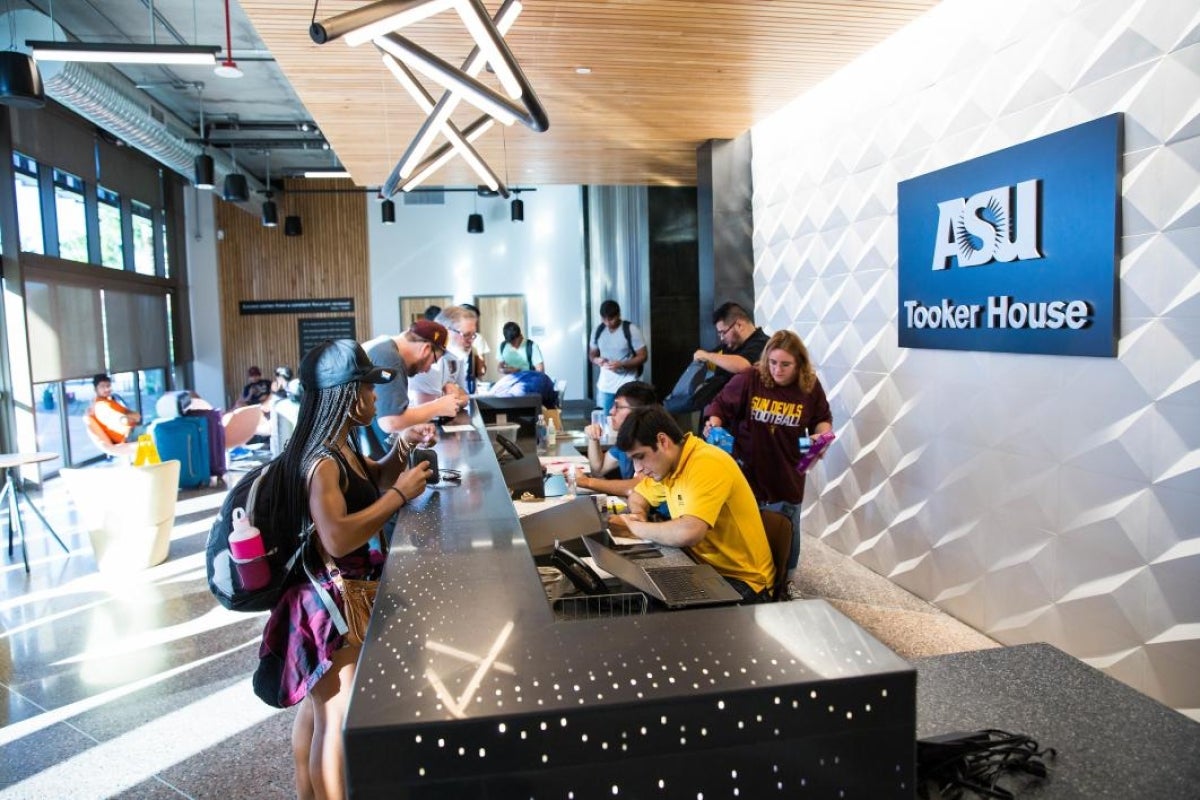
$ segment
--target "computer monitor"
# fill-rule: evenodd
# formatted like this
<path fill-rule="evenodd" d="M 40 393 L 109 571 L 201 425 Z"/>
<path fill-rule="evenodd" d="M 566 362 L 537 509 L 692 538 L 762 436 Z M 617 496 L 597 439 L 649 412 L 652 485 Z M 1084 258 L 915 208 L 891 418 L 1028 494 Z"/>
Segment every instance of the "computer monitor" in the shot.
<path fill-rule="evenodd" d="M 545 498 L 545 489 L 543 468 L 538 457 L 534 454 L 528 454 L 521 458 L 503 461 L 500 466 L 504 482 L 514 500 Z"/>
<path fill-rule="evenodd" d="M 520 522 L 525 539 L 534 556 L 548 555 L 553 549 L 556 540 L 576 554 L 588 555 L 582 540 L 584 536 L 605 531 L 605 525 L 592 498 L 581 497 L 574 500 L 558 503 L 522 517 Z"/>

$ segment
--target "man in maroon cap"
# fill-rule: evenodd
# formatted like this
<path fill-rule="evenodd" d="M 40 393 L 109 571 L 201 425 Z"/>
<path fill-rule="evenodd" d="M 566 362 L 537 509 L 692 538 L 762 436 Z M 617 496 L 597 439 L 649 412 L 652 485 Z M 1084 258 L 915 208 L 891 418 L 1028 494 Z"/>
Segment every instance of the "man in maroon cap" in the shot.
<path fill-rule="evenodd" d="M 422 404 L 409 404 L 408 379 L 429 370 L 433 363 L 445 354 L 449 334 L 445 327 L 433 321 L 418 318 L 407 331 L 395 336 L 381 336 L 366 342 L 363 346 L 374 365 L 396 372 L 396 378 L 389 383 L 376 385 L 376 423 L 383 434 L 388 435 L 409 429 L 416 425 L 424 425 L 439 417 L 454 417 L 465 404 L 465 398 L 456 393 L 448 393 Z M 428 438 L 430 431 L 422 427 L 407 434 L 406 438 L 414 441 Z"/>

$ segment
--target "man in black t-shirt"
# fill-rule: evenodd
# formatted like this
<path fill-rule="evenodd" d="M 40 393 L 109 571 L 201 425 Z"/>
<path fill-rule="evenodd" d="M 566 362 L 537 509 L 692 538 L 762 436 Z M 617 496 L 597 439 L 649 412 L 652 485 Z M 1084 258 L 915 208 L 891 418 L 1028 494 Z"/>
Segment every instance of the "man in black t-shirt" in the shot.
<path fill-rule="evenodd" d="M 712 320 L 721 345 L 717 351 L 695 350 L 694 360 L 708 362 L 712 367 L 712 375 L 693 393 L 692 410 L 702 410 L 735 374 L 749 370 L 758 361 L 769 338 L 761 328 L 755 326 L 748 312 L 736 302 L 726 302 L 715 311 Z"/>
<path fill-rule="evenodd" d="M 247 371 L 247 381 L 236 404 L 239 407 L 260 404 L 271 395 L 272 387 L 271 381 L 264 379 L 260 369 L 256 366 L 251 366 Z"/>

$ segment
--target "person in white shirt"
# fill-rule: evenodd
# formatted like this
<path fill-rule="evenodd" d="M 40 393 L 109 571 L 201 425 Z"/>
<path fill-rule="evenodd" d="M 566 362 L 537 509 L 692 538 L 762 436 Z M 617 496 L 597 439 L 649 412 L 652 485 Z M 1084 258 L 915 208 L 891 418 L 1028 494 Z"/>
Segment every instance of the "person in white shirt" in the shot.
<path fill-rule="evenodd" d="M 443 356 L 431 366 L 427 372 L 412 377 L 409 382 L 408 389 L 411 402 L 415 404 L 425 403 L 444 395 L 453 395 L 459 398 L 461 405 L 465 407 L 470 393 L 468 388 L 470 372 L 474 367 L 470 353 L 472 345 L 477 335 L 477 315 L 462 306 L 449 306 L 442 309 L 436 322 L 445 327 L 450 335 Z"/>
<path fill-rule="evenodd" d="M 612 300 L 605 300 L 600 306 L 599 311 L 602 323 L 593 334 L 589 343 L 589 360 L 601 369 L 597 383 L 597 404 L 607 414 L 613 403 L 616 391 L 621 385 L 638 379 L 647 358 L 647 348 L 641 330 L 633 323 L 621 320 L 619 304 Z"/>

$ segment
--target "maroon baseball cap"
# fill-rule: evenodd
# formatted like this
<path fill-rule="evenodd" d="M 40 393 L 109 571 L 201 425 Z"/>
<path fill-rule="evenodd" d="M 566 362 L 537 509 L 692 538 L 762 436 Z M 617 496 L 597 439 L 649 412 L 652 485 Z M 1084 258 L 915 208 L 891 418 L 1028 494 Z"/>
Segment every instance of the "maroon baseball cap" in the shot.
<path fill-rule="evenodd" d="M 409 332 L 413 335 L 432 344 L 436 358 L 441 358 L 446 349 L 448 338 L 448 331 L 442 324 L 424 319 L 417 319 L 410 327 Z"/>

